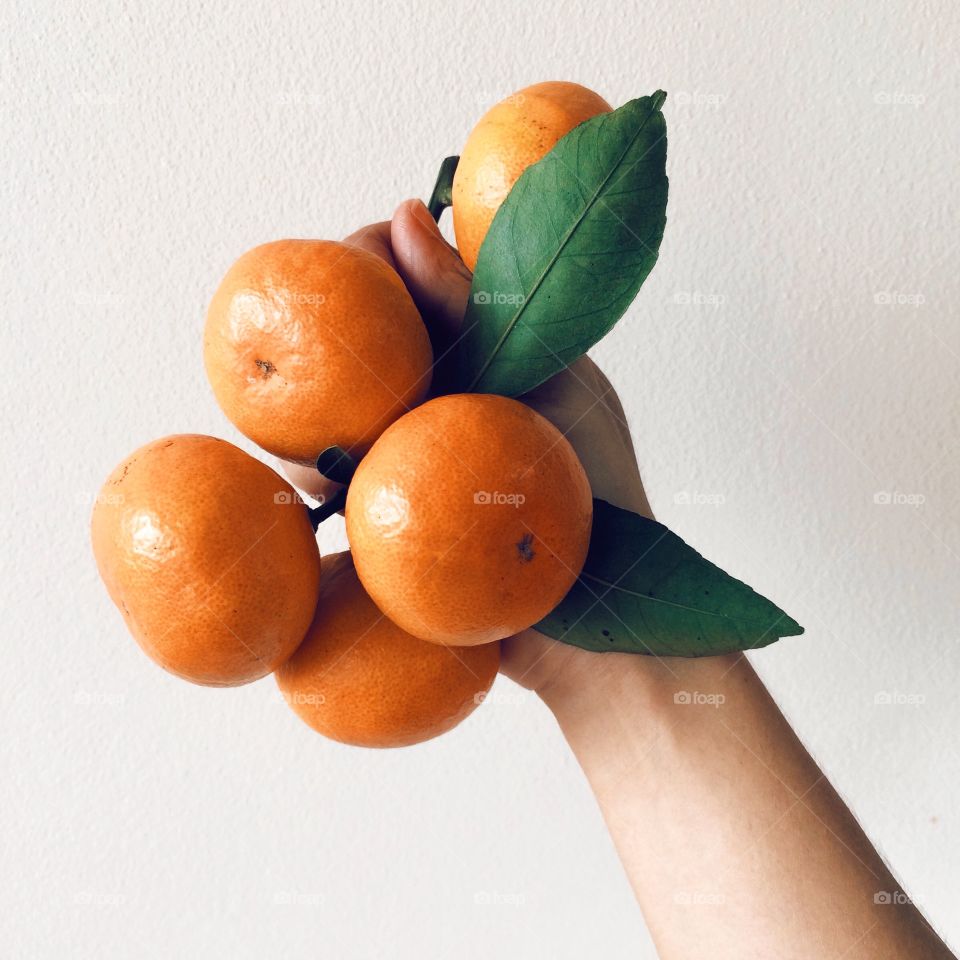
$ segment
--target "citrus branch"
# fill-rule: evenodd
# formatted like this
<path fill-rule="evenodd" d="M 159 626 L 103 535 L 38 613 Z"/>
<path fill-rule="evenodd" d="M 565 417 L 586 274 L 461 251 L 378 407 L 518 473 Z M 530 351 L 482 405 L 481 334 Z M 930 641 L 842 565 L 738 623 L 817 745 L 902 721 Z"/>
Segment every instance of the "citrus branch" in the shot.
<path fill-rule="evenodd" d="M 454 175 L 459 162 L 460 156 L 448 156 L 442 161 L 430 199 L 427 205 L 431 215 L 438 223 L 444 209 L 452 204 L 452 190 Z"/>

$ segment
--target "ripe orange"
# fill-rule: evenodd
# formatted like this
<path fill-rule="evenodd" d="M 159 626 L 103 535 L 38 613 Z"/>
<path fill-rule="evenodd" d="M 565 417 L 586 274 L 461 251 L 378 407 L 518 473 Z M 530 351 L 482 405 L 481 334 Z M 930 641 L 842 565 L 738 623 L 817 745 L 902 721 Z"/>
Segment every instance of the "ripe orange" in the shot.
<path fill-rule="evenodd" d="M 207 374 L 219 405 L 237 428 L 269 453 L 300 463 L 313 464 L 324 447 L 338 445 L 359 457 L 388 425 L 424 398 L 430 385 L 432 354 L 428 333 L 401 279 L 384 260 L 365 250 L 345 243 L 319 240 L 285 240 L 261 245 L 244 254 L 229 270 L 210 304 L 204 338 L 204 357 Z"/>
<path fill-rule="evenodd" d="M 580 123 L 612 108 L 602 97 L 582 86 L 569 82 L 552 81 L 535 84 L 521 90 L 492 107 L 480 120 L 471 132 L 461 153 L 452 188 L 452 212 L 457 245 L 462 259 L 471 271 L 475 268 L 480 247 L 497 210 L 522 172 L 549 152 L 558 141 Z"/>
<path fill-rule="evenodd" d="M 92 516 L 92 542 L 99 571 L 110 595 L 142 649 L 168 671 L 199 684 L 225 686 L 247 683 L 271 672 L 290 655 L 302 639 L 314 613 L 320 578 L 320 558 L 309 517 L 290 485 L 268 467 L 225 441 L 201 435 L 173 435 L 142 446 L 115 469 L 100 491 Z"/>
<path fill-rule="evenodd" d="M 465 394 L 435 398 L 408 414 L 387 429 L 360 464 L 348 490 L 346 509 L 347 532 L 359 578 L 378 607 L 400 627 L 417 637 L 453 646 L 481 644 L 507 637 L 536 623 L 559 603 L 578 576 L 586 556 L 592 517 L 591 493 L 587 477 L 569 442 L 549 421 L 518 401 L 495 395 Z"/>
<path fill-rule="evenodd" d="M 416 638 L 397 627 L 378 610 L 358 580 L 349 552 L 323 560 L 324 573 L 316 615 L 301 646 L 276 674 L 277 684 L 291 708 L 313 729 L 336 740 L 353 745 L 371 747 L 399 747 L 421 742 L 450 730 L 469 715 L 482 700 L 497 674 L 500 654 L 498 643 L 454 651 Z"/>

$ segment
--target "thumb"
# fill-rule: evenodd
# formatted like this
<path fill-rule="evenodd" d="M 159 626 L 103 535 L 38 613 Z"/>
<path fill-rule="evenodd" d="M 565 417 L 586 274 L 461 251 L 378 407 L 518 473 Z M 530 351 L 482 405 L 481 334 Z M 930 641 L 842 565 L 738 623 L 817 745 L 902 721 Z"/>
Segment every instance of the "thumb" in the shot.
<path fill-rule="evenodd" d="M 472 276 L 453 247 L 447 243 L 425 205 L 419 200 L 408 200 L 401 203 L 394 214 L 391 225 L 391 244 L 397 269 L 411 294 L 428 328 L 438 362 L 454 342 L 459 331 L 468 299 Z"/>

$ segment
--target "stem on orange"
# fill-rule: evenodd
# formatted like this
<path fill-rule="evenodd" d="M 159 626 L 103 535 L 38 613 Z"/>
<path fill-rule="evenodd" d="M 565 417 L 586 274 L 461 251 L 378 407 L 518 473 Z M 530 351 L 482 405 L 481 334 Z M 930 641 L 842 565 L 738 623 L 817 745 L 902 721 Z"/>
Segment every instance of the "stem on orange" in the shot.
<path fill-rule="evenodd" d="M 326 501 L 316 507 L 308 508 L 308 515 L 315 532 L 321 523 L 329 517 L 343 509 L 346 503 L 347 490 L 345 487 L 340 489 Z"/>
<path fill-rule="evenodd" d="M 431 215 L 438 223 L 444 209 L 452 204 L 452 189 L 454 176 L 460 157 L 456 156 L 448 156 L 442 161 L 430 199 L 427 205 Z"/>
<path fill-rule="evenodd" d="M 345 484 L 330 499 L 314 508 L 308 508 L 308 514 L 315 532 L 323 521 L 345 507 L 347 488 L 356 465 L 350 456 L 338 447 L 330 447 L 323 451 L 317 459 L 317 468 L 326 478 Z M 456 155 L 445 157 L 440 166 L 434 187 L 427 205 L 431 215 L 438 223 L 444 209 L 452 205 L 452 190 L 454 177 L 460 157 Z"/>

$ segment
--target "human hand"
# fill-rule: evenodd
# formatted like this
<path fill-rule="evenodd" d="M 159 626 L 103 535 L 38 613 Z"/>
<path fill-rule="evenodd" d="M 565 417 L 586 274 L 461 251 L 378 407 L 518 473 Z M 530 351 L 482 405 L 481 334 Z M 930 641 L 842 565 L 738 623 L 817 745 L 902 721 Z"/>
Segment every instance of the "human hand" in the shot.
<path fill-rule="evenodd" d="M 619 397 L 601 370 L 586 355 L 520 399 L 553 423 L 569 439 L 586 471 L 594 496 L 646 516 L 652 516 L 642 483 L 633 446 Z M 368 225 L 345 240 L 384 258 L 402 277 L 422 316 L 433 343 L 436 367 L 435 385 L 445 383 L 469 296 L 471 276 L 455 249 L 446 242 L 424 204 L 416 199 L 401 203 L 391 221 Z M 613 667 L 623 655 L 605 654 L 602 658 L 530 630 L 502 642 L 502 672 L 524 686 L 540 692 L 562 679 L 566 682 L 586 668 L 593 673 Z M 286 469 L 294 482 L 311 495 L 329 497 L 338 487 L 311 469 L 290 464 Z"/>
<path fill-rule="evenodd" d="M 502 641 L 501 671 L 545 700 L 588 777 L 662 957 L 695 957 L 701 943 L 710 940 L 717 956 L 741 956 L 745 942 L 756 955 L 802 955 L 812 928 L 835 953 L 850 953 L 851 940 L 861 956 L 948 958 L 952 956 L 914 908 L 875 907 L 875 891 L 900 889 L 854 819 L 804 749 L 745 658 L 741 654 L 695 659 L 658 658 L 616 653 L 595 654 L 529 630 Z M 549 419 L 569 439 L 587 472 L 594 496 L 651 517 L 620 400 L 601 370 L 586 356 L 520 399 Z M 469 297 L 471 277 L 420 201 L 404 201 L 389 222 L 370 225 L 347 239 L 385 258 L 403 278 L 431 334 L 441 391 Z M 717 863 L 727 891 L 722 925 L 712 912 L 692 911 L 677 900 L 677 891 L 699 890 L 704 882 L 704 864 Z M 723 713 L 676 705 L 677 690 L 710 690 L 724 706 Z M 291 476 L 311 493 L 328 494 L 336 487 L 306 468 L 291 468 Z M 782 903 L 801 902 L 804 909 L 782 922 Z M 778 917 L 776 924 L 758 923 L 757 917 Z"/>

